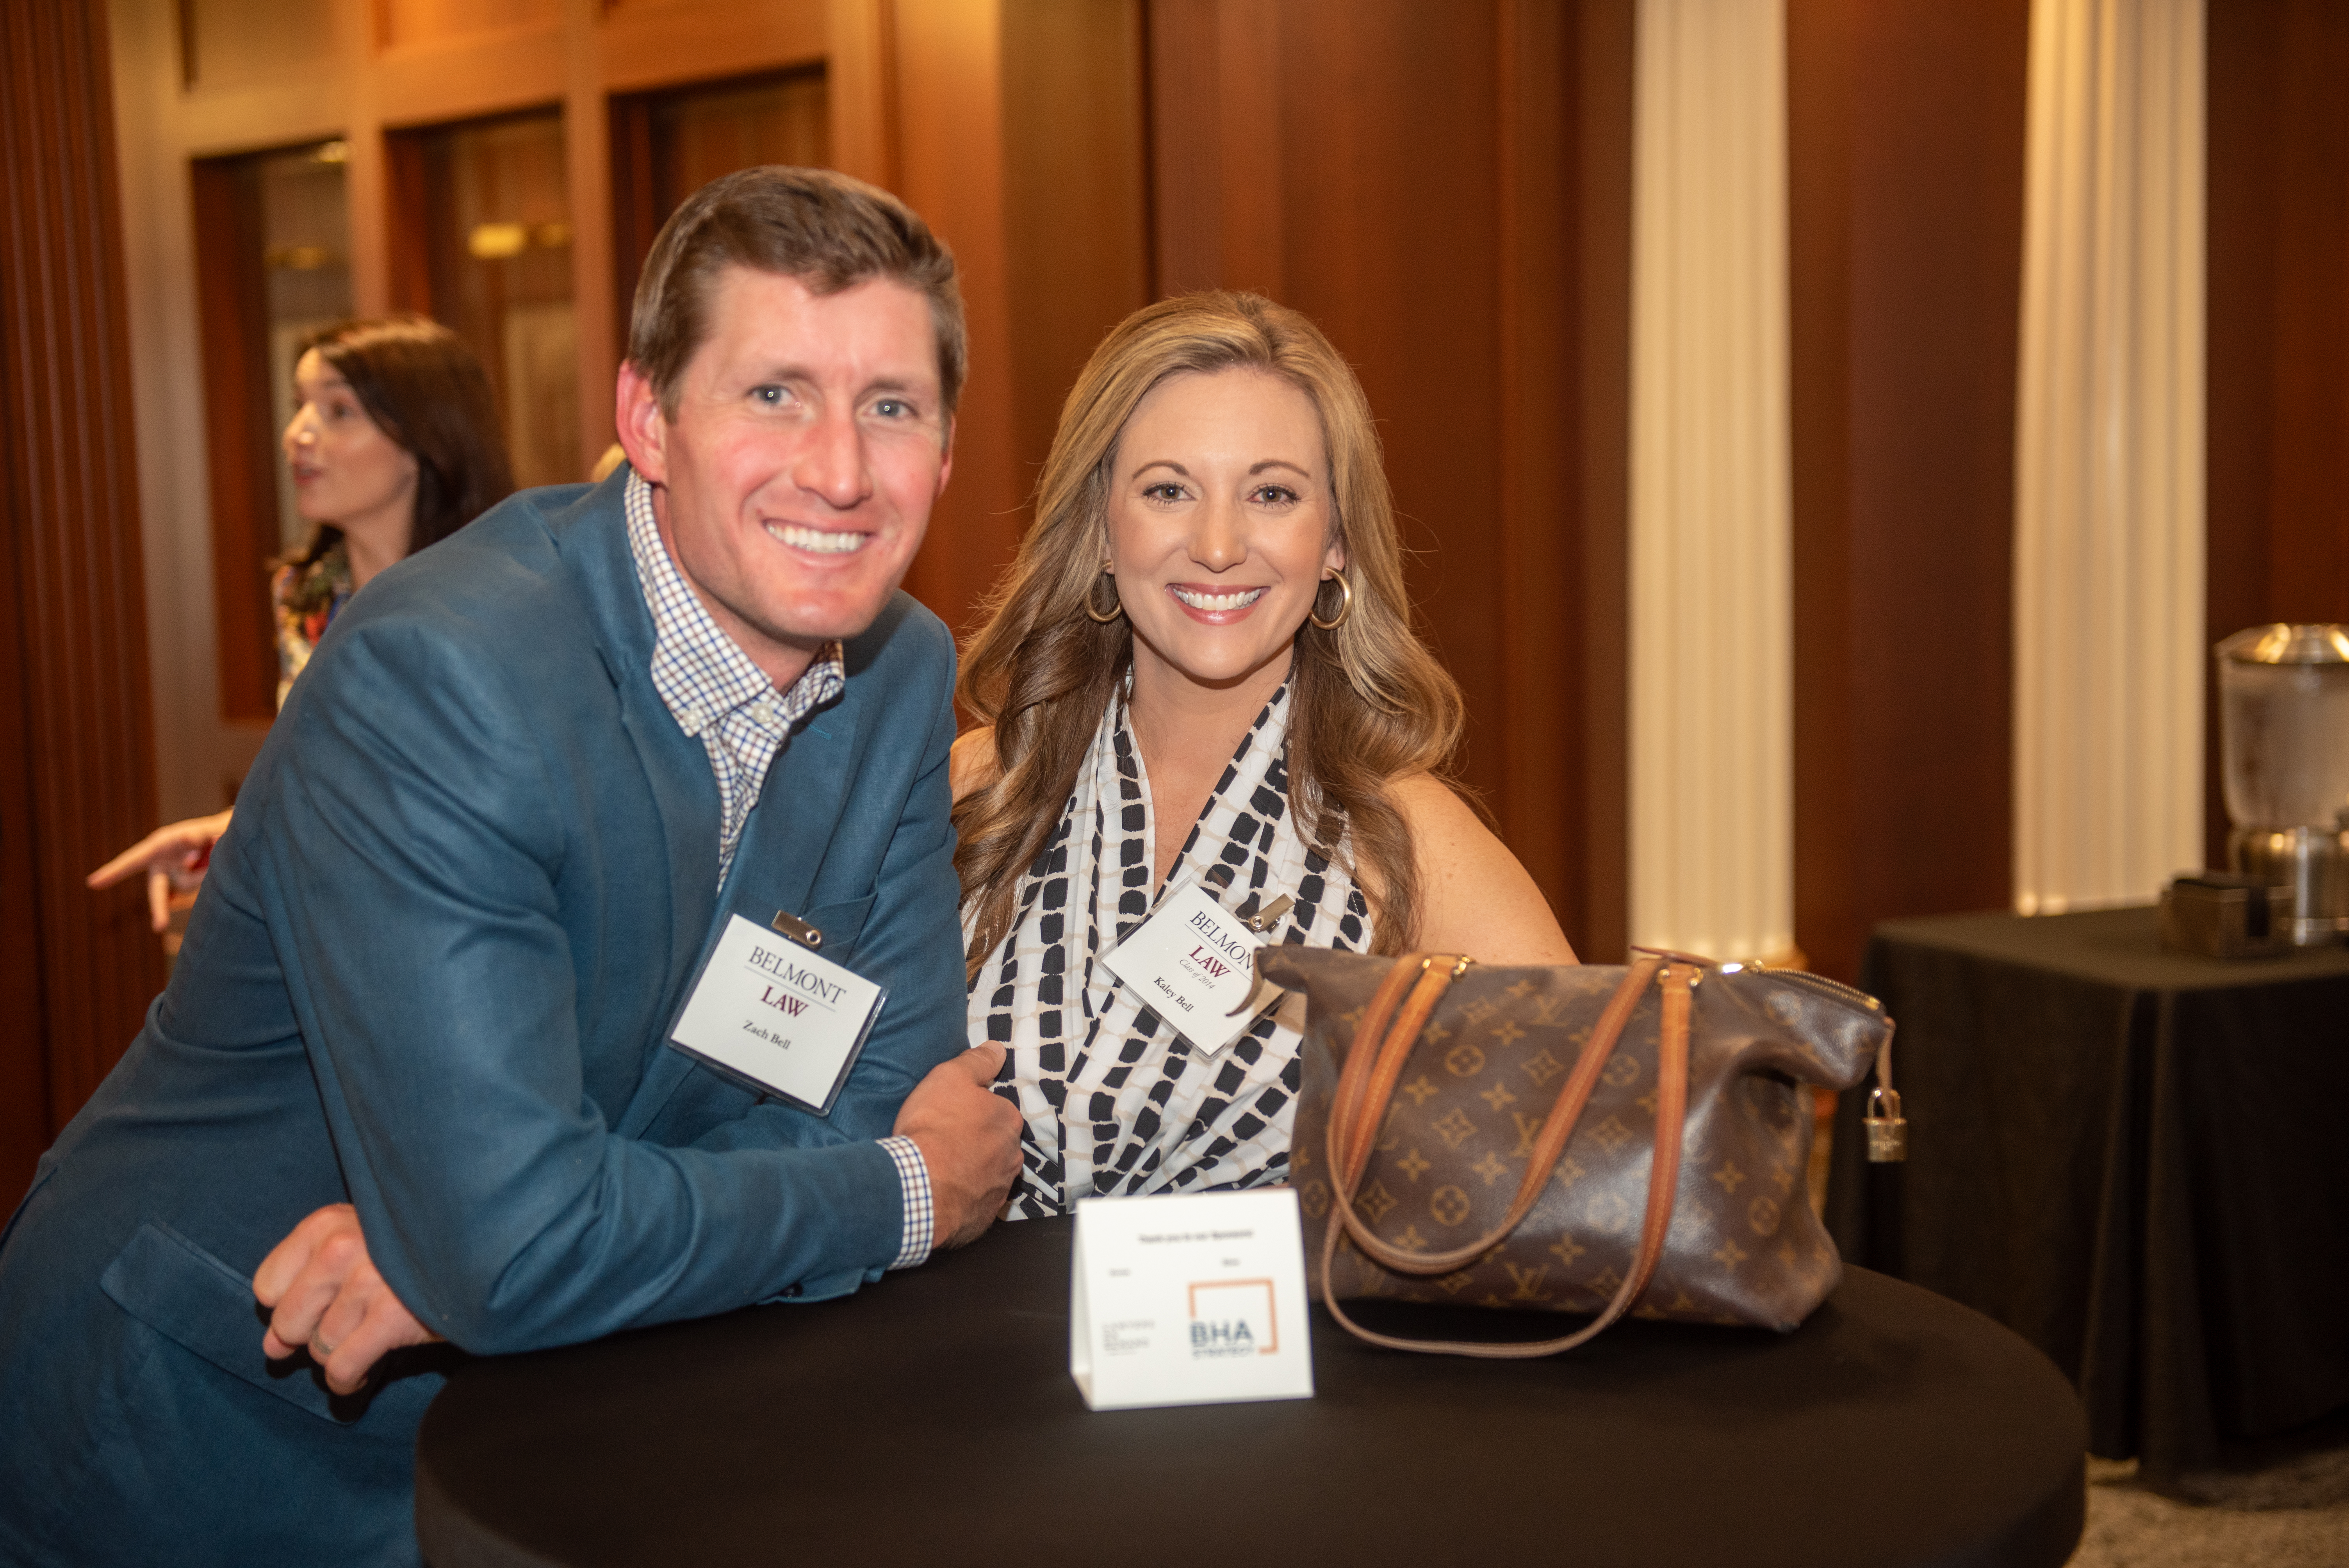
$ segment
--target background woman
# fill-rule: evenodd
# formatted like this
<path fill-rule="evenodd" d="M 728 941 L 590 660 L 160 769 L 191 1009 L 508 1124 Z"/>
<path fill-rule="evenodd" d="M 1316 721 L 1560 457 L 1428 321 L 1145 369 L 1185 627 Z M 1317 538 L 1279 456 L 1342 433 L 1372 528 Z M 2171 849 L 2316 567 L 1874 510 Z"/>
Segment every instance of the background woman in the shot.
<path fill-rule="evenodd" d="M 305 340 L 295 370 L 296 408 L 282 438 L 299 513 L 316 526 L 308 541 L 277 565 L 270 588 L 280 662 L 279 707 L 328 624 L 349 597 L 388 565 L 447 537 L 513 489 L 493 397 L 481 365 L 460 337 L 436 323 L 412 315 L 336 323 Z M 177 890 L 182 907 L 200 881 L 212 847 L 226 828 L 232 812 L 223 811 L 160 828 L 88 877 L 90 888 L 109 886 L 142 870 L 148 873 L 150 915 L 156 931 L 166 929 Z"/>
<path fill-rule="evenodd" d="M 1411 628 L 1392 509 L 1368 406 L 1353 373 L 1306 317 L 1254 294 L 1207 294 L 1166 300 L 1132 315 L 1102 343 L 1071 390 L 1039 487 L 1038 516 L 967 655 L 959 696 L 985 722 L 955 747 L 956 815 L 970 980 L 969 1037 L 1009 1046 L 999 1088 L 1023 1109 L 1023 1167 L 1006 1215 L 1061 1213 L 1083 1196 L 1256 1186 L 1285 1178 L 1300 1020 L 1286 1007 L 1206 1060 L 1100 964 L 1172 884 L 1229 880 L 1221 901 L 1239 913 L 1293 901 L 1264 939 L 1387 953 L 1423 946 L 1509 963 L 1573 962 L 1570 946 L 1533 881 L 1445 779 L 1464 724 L 1458 687 Z"/>

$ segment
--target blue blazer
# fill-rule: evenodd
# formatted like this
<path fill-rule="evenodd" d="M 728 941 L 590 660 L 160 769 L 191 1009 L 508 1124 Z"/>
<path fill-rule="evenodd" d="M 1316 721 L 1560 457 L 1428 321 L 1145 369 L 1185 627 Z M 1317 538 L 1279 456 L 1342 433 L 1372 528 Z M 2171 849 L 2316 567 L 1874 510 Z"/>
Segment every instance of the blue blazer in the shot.
<path fill-rule="evenodd" d="M 900 1184 L 878 1139 L 919 1077 L 962 1048 L 965 1006 L 949 811 L 952 644 L 942 624 L 901 593 L 848 649 L 845 695 L 812 717 L 778 758 L 720 890 L 718 792 L 702 743 L 683 734 L 649 682 L 653 629 L 624 534 L 622 472 L 602 485 L 526 491 L 379 578 L 338 617 L 270 734 L 209 872 L 176 972 L 122 1061 L 45 1158 L 0 1251 L 0 1563 L 413 1563 L 409 1453 L 438 1374 L 382 1377 L 352 1400 L 331 1398 L 313 1369 L 265 1364 L 250 1277 L 269 1249 L 319 1205 L 355 1203 L 380 1273 L 418 1316 L 466 1352 L 516 1352 L 775 1299 L 836 1296 L 878 1276 L 901 1243 Z M 878 1025 L 828 1118 L 760 1097 L 664 1044 L 708 946 L 730 912 L 766 924 L 785 910 L 822 928 L 826 955 L 889 987 Z"/>

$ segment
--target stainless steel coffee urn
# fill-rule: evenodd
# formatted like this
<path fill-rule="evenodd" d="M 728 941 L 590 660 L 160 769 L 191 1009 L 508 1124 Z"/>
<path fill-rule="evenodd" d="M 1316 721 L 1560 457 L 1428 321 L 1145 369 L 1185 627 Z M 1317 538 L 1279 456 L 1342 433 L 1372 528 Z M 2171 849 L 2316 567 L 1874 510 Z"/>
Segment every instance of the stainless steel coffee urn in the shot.
<path fill-rule="evenodd" d="M 2242 630 L 2216 645 L 2226 806 L 2233 825 L 2229 842 L 2230 868 L 2293 892 L 2288 924 L 2293 941 L 2305 947 L 2349 936 L 2349 629 L 2340 625 L 2278 624 Z"/>

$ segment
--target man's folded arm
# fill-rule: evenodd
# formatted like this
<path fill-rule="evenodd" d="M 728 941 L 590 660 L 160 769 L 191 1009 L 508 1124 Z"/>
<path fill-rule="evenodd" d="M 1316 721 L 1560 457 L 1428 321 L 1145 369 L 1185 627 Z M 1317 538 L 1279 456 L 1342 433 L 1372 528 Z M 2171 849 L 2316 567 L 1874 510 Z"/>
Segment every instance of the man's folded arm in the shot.
<path fill-rule="evenodd" d="M 560 793 L 583 787 L 562 774 L 493 655 L 404 623 L 353 626 L 334 657 L 314 665 L 284 718 L 297 726 L 248 842 L 271 896 L 273 934 L 312 1057 L 347 1186 L 377 1268 L 421 1323 L 469 1349 L 493 1353 L 585 1339 L 633 1325 L 705 1315 L 776 1295 L 802 1282 L 877 1270 L 896 1257 L 904 1226 L 901 1180 L 887 1150 L 868 1140 L 802 1148 L 667 1149 L 614 1136 L 586 1092 L 576 1007 L 581 987 L 556 890 L 566 846 Z"/>

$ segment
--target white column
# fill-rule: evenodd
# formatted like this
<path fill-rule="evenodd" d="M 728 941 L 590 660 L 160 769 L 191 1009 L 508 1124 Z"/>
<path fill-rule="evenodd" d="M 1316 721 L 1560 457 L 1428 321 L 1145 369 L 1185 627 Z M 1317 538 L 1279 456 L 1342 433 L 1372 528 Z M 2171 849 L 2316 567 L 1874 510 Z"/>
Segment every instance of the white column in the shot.
<path fill-rule="evenodd" d="M 2019 911 L 2044 913 L 2148 900 L 2170 873 L 2201 864 L 2204 619 L 2204 228 L 2203 10 L 2201 0 L 2034 0 L 2030 51 L 2027 198 L 2018 413 L 2014 572 L 2014 888 Z"/>
<path fill-rule="evenodd" d="M 1633 943 L 1680 947 L 1723 958 L 1785 957 L 1793 948 L 1790 569 L 1790 453 L 1785 12 L 1783 0 L 1640 0 L 1638 15 L 1634 189 L 1630 554 L 1630 928 Z"/>

